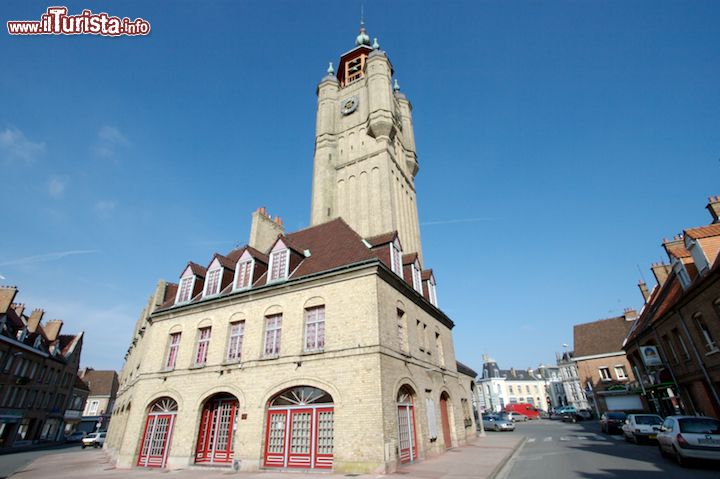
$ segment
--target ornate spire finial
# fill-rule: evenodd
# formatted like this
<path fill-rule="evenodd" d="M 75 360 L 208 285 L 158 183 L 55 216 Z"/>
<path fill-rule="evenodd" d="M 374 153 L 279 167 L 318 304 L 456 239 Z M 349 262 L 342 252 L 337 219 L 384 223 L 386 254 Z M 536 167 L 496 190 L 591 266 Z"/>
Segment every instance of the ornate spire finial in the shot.
<path fill-rule="evenodd" d="M 335 72 L 333 67 L 333 63 L 331 62 L 329 62 L 329 65 L 327 71 L 328 75 L 333 75 Z"/>
<path fill-rule="evenodd" d="M 364 23 L 364 6 L 365 5 L 361 4 L 361 10 L 360 33 L 356 38 L 355 43 L 356 46 L 365 45 L 370 46 L 371 42 L 370 41 L 370 37 L 367 35 Z"/>
<path fill-rule="evenodd" d="M 396 78 L 394 81 L 393 90 L 397 92 L 398 91 L 400 91 L 400 87 Z"/>
<path fill-rule="evenodd" d="M 377 50 L 381 47 L 380 46 L 378 42 L 377 37 L 375 37 L 372 46 L 373 49 Z"/>

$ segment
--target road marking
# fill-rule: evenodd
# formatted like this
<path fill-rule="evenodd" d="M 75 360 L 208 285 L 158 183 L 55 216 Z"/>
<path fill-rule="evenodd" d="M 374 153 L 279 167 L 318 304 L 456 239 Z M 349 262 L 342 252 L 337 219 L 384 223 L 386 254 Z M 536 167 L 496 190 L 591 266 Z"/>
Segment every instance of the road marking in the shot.
<path fill-rule="evenodd" d="M 560 439 L 560 441 L 569 441 L 573 439 L 567 436 L 561 436 Z"/>
<path fill-rule="evenodd" d="M 552 437 L 550 436 L 543 438 L 543 442 L 548 442 L 552 441 Z"/>
<path fill-rule="evenodd" d="M 589 439 L 585 436 L 576 436 L 578 440 L 586 440 Z"/>
<path fill-rule="evenodd" d="M 526 441 L 529 443 L 534 443 L 536 440 L 536 438 L 530 438 Z"/>

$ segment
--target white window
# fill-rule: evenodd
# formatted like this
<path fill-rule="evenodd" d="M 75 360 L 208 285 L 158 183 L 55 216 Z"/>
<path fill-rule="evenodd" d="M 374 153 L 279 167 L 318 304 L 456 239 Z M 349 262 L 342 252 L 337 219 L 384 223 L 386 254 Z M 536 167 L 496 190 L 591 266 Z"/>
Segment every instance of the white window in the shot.
<path fill-rule="evenodd" d="M 392 271 L 402 277 L 402 252 L 399 245 L 399 243 L 396 239 L 390 246 L 391 260 L 391 267 Z"/>
<path fill-rule="evenodd" d="M 697 314 L 692 317 L 694 318 L 699 331 L 704 339 L 705 345 L 706 354 L 717 351 L 718 349 L 714 339 L 712 335 L 704 321 L 702 315 Z"/>
<path fill-rule="evenodd" d="M 175 368 L 177 358 L 181 335 L 182 334 L 178 332 L 170 335 L 169 343 L 167 360 L 166 361 L 165 368 L 170 370 Z"/>
<path fill-rule="evenodd" d="M 628 378 L 627 373 L 624 366 L 622 365 L 618 365 L 614 367 L 615 373 L 618 379 L 626 379 Z"/>
<path fill-rule="evenodd" d="M 192 292 L 194 286 L 195 276 L 186 276 L 181 279 L 178 291 L 176 300 L 176 304 L 188 302 L 191 298 Z"/>
<path fill-rule="evenodd" d="M 679 260 L 675 260 L 675 262 L 673 266 L 674 270 L 680 281 L 681 285 L 683 289 L 687 289 L 691 284 L 691 280 L 683 263 Z"/>
<path fill-rule="evenodd" d="M 610 371 L 608 367 L 601 367 L 600 369 L 599 367 L 600 377 L 602 381 L 608 381 L 612 379 L 612 377 Z"/>
<path fill-rule="evenodd" d="M 210 296 L 219 294 L 220 290 L 222 272 L 222 268 L 216 268 L 209 271 L 207 275 L 205 286 L 204 296 Z"/>
<path fill-rule="evenodd" d="M 252 280 L 254 265 L 254 260 L 250 259 L 242 260 L 238 262 L 236 269 L 235 280 L 235 288 L 236 290 L 248 288 L 252 285 Z"/>
<path fill-rule="evenodd" d="M 431 303 L 435 306 L 437 306 L 436 286 L 435 281 L 433 276 L 431 276 L 428 282 L 428 289 L 429 299 Z"/>
<path fill-rule="evenodd" d="M 318 306 L 316 307 L 305 309 L 305 352 L 321 351 L 324 349 L 325 339 L 325 306 Z"/>
<path fill-rule="evenodd" d="M 230 329 L 227 352 L 227 361 L 239 361 L 241 358 L 245 321 L 230 323 Z"/>
<path fill-rule="evenodd" d="M 199 328 L 198 334 L 198 338 L 195 359 L 195 366 L 203 366 L 206 364 L 209 344 L 211 335 L 211 328 L 209 327 Z"/>
<path fill-rule="evenodd" d="M 684 359 L 689 359 L 690 355 L 682 335 L 677 329 L 673 329 L 673 333 L 676 337 L 680 345 L 683 352 Z"/>
<path fill-rule="evenodd" d="M 99 400 L 92 400 L 89 402 L 88 413 L 90 415 L 96 415 L 98 411 L 99 404 Z"/>
<path fill-rule="evenodd" d="M 413 284 L 413 288 L 417 291 L 422 294 L 422 283 L 420 270 L 416 261 L 411 267 Z"/>
<path fill-rule="evenodd" d="M 268 282 L 286 279 L 288 275 L 289 261 L 289 257 L 290 251 L 286 247 L 272 252 L 270 256 L 270 270 L 268 276 Z"/>
<path fill-rule="evenodd" d="M 266 317 L 265 332 L 265 340 L 264 355 L 267 357 L 271 357 L 278 356 L 280 352 L 281 340 L 282 314 L 277 314 Z"/>

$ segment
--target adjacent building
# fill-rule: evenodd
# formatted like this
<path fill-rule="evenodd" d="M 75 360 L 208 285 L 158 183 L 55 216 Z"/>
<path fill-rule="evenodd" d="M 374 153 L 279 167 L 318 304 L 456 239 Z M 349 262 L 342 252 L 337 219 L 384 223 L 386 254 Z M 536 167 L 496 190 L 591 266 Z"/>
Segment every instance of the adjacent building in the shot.
<path fill-rule="evenodd" d="M 634 382 L 634 375 L 630 364 L 622 347 L 625 337 L 639 315 L 632 309 L 626 309 L 621 316 L 575 325 L 573 334 L 574 350 L 572 361 L 577 370 L 578 380 L 583 387 L 585 396 L 592 410 L 598 415 L 606 411 L 640 411 L 644 409 L 640 390 Z"/>
<path fill-rule="evenodd" d="M 62 438 L 65 428 L 65 412 L 73 395 L 83 341 L 83 333 L 67 335 L 61 333 L 63 323 L 60 319 L 42 322 L 45 312 L 41 309 L 35 309 L 28 315 L 24 304 L 16 303 L 17 288 L 4 286 L 0 288 L 0 449 L 30 444 L 37 441 L 54 441 Z"/>
<path fill-rule="evenodd" d="M 79 429 L 85 432 L 104 431 L 108 429 L 109 423 L 117 393 L 119 387 L 118 376 L 115 370 L 95 370 L 91 368 L 83 368 L 79 374 L 80 379 L 88 386 L 88 393 L 84 408 L 82 412 L 82 418 L 81 425 Z"/>
<path fill-rule="evenodd" d="M 639 318 L 627 337 L 624 348 L 632 365 L 638 371 L 649 409 L 661 414 L 674 414 L 681 413 L 720 416 L 720 292 L 720 220 L 720 197 L 709 197 L 707 208 L 712 218 L 712 224 L 683 230 L 682 234 L 661 243 L 669 262 L 653 264 L 651 269 L 657 283 L 650 292 L 644 282 L 639 284 L 645 303 Z"/>
<path fill-rule="evenodd" d="M 581 383 L 579 374 L 573 351 L 566 351 L 562 353 L 556 353 L 556 360 L 559 372 L 561 382 L 559 386 L 555 384 L 557 399 L 557 406 L 573 406 L 578 410 L 591 408 L 587 398 L 584 388 Z"/>
<path fill-rule="evenodd" d="M 136 325 L 123 370 L 105 447 L 120 466 L 183 468 L 195 465 L 212 465 L 249 471 L 260 469 L 330 470 L 352 473 L 383 473 L 395 470 L 400 464 L 418 461 L 465 443 L 477 433 L 473 405 L 475 372 L 456 361 L 452 332 L 455 323 L 440 309 L 435 272 L 426 266 L 421 246 L 414 179 L 418 171 L 410 103 L 393 82 L 393 68 L 388 56 L 362 27 L 354 48 L 341 56 L 337 74 L 331 66 L 319 85 L 310 227 L 287 233 L 279 217 L 272 218 L 264 208 L 254 211 L 248 245 L 183 267 L 177 284 L 160 282 Z"/>

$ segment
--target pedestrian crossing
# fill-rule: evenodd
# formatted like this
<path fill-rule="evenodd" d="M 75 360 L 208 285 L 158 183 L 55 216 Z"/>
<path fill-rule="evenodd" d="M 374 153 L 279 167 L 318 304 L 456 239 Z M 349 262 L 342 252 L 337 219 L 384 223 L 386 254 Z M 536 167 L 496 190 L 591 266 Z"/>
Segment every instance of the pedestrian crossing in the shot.
<path fill-rule="evenodd" d="M 614 436 L 608 436 L 597 434 L 571 434 L 569 435 L 564 435 L 557 437 L 553 436 L 537 437 L 531 437 L 527 439 L 526 443 L 531 444 L 538 442 L 548 443 L 556 440 L 562 442 L 592 441 L 619 441 L 623 440 L 623 436 L 612 435 Z"/>

